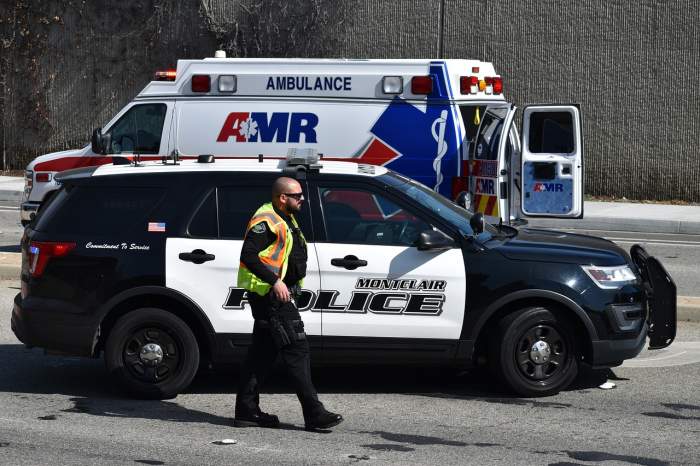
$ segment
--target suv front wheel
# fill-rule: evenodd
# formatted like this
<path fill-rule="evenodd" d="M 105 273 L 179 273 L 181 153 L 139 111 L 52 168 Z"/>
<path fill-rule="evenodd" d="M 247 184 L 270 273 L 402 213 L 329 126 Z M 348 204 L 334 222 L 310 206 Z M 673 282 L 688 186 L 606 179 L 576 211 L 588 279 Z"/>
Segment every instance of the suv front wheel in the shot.
<path fill-rule="evenodd" d="M 503 318 L 499 324 L 496 338 L 491 338 L 489 355 L 493 371 L 512 389 L 521 396 L 542 396 L 553 395 L 566 388 L 576 377 L 578 370 L 577 348 L 573 329 L 567 321 L 545 308 L 535 307 L 522 310 Z"/>
<path fill-rule="evenodd" d="M 199 350 L 196 338 L 187 324 L 177 316 L 158 308 L 140 308 L 130 312 L 119 319 L 110 333 L 105 346 L 105 361 L 108 370 L 129 393 L 138 398 L 155 399 L 173 398 L 190 384 L 197 371 L 199 363 Z"/>

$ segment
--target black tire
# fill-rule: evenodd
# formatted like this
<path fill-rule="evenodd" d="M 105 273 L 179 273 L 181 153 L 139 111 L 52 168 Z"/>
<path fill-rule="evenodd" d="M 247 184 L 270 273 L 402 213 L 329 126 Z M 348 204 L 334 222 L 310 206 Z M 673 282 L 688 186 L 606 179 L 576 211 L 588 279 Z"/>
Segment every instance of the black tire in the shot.
<path fill-rule="evenodd" d="M 192 331 L 186 323 L 175 315 L 158 308 L 141 308 L 130 312 L 119 319 L 109 334 L 105 348 L 105 362 L 109 372 L 124 388 L 132 396 L 145 399 L 164 399 L 173 398 L 188 387 L 198 370 L 200 355 L 197 341 Z M 146 346 L 154 343 L 158 347 Z M 158 348 L 161 354 L 159 362 Z"/>
<path fill-rule="evenodd" d="M 525 397 L 546 396 L 555 394 L 569 386 L 578 373 L 578 350 L 573 329 L 567 321 L 545 308 L 534 307 L 521 310 L 502 319 L 498 326 L 496 337 L 490 339 L 489 357 L 492 370 L 502 381 L 518 394 Z M 545 351 L 549 349 L 549 357 L 545 358 L 542 351 L 533 350 L 535 343 Z"/>

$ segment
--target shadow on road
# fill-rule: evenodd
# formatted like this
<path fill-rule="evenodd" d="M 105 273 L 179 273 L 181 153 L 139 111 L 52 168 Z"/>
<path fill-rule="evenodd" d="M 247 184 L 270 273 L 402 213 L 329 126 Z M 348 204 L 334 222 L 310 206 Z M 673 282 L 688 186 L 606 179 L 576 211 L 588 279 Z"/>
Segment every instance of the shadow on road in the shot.
<path fill-rule="evenodd" d="M 431 397 L 465 399 L 492 399 L 498 401 L 516 403 L 521 400 L 507 391 L 484 371 L 477 370 L 456 374 L 454 369 L 390 367 L 318 367 L 313 370 L 314 381 L 320 393 L 388 393 L 411 394 Z M 41 349 L 28 350 L 22 345 L 0 344 L 0 392 L 23 394 L 60 394 L 82 398 L 125 398 L 124 393 L 113 383 L 101 359 L 94 359 L 59 356 L 46 356 Z M 235 394 L 237 381 L 237 367 L 231 367 L 214 370 L 201 370 L 186 393 L 209 394 Z M 584 371 L 569 390 L 578 390 L 596 387 L 605 381 L 609 375 L 608 371 Z M 283 374 L 278 370 L 271 377 L 264 390 L 268 393 L 294 393 Z M 134 407 L 131 400 L 128 407 Z"/>

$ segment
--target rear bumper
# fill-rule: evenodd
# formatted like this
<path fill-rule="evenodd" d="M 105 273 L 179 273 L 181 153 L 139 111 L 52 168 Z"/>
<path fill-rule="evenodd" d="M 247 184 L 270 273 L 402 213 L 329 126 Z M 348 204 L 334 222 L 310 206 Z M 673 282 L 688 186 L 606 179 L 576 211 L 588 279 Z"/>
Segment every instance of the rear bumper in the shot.
<path fill-rule="evenodd" d="M 19 293 L 15 296 L 11 320 L 11 328 L 15 335 L 21 342 L 30 347 L 40 347 L 49 350 L 79 356 L 91 356 L 96 335 L 96 329 L 93 324 L 85 321 L 85 316 L 65 313 L 51 308 L 47 310 L 33 309 L 25 305 Z"/>
<path fill-rule="evenodd" d="M 592 342 L 592 356 L 591 365 L 597 368 L 612 367 L 620 365 L 624 360 L 634 358 L 641 352 L 645 345 L 648 332 L 648 325 L 644 323 L 640 332 L 635 338 L 618 340 L 600 340 Z"/>

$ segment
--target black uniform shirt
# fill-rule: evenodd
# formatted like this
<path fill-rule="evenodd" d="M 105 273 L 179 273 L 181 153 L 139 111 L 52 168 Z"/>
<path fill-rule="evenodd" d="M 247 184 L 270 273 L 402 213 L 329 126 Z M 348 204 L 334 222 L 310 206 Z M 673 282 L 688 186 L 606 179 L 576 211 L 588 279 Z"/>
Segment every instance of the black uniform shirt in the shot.
<path fill-rule="evenodd" d="M 241 253 L 241 262 L 255 275 L 272 286 L 277 281 L 278 276 L 268 268 L 260 259 L 258 254 L 276 241 L 276 236 L 264 221 L 252 226 L 245 237 Z M 306 245 L 302 238 L 300 230 L 294 226 L 290 217 L 275 208 L 275 212 L 285 220 L 292 232 L 293 244 L 288 261 L 286 274 L 283 281 L 289 286 L 296 284 L 306 275 L 307 251 Z"/>

